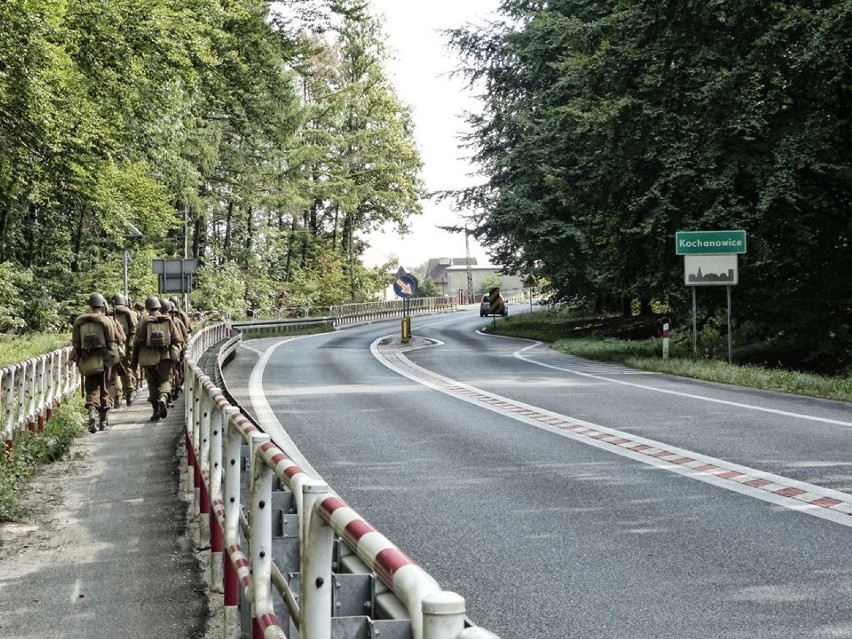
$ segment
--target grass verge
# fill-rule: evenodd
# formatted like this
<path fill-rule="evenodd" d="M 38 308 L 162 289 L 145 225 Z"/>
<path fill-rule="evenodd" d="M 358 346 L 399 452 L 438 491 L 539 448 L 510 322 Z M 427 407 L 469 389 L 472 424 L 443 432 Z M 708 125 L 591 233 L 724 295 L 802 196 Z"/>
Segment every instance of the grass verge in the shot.
<path fill-rule="evenodd" d="M 45 423 L 44 431 L 33 433 L 27 430 L 16 433 L 11 453 L 3 453 L 3 458 L 0 462 L 0 522 L 18 521 L 26 515 L 21 508 L 17 498 L 26 488 L 28 483 L 41 467 L 63 458 L 68 454 L 75 438 L 83 432 L 81 417 L 82 411 L 82 398 L 74 396 L 52 414 L 52 418 Z"/>
<path fill-rule="evenodd" d="M 828 376 L 796 371 L 733 364 L 709 359 L 691 360 L 689 346 L 672 340 L 669 359 L 662 359 L 662 340 L 658 338 L 632 339 L 620 339 L 605 337 L 599 320 L 584 318 L 569 318 L 550 311 L 516 316 L 508 320 L 498 321 L 486 330 L 491 333 L 550 342 L 555 350 L 594 360 L 618 363 L 636 369 L 752 388 L 778 391 L 852 403 L 852 376 Z"/>
<path fill-rule="evenodd" d="M 57 349 L 71 345 L 71 338 L 70 333 L 38 333 L 25 335 L 12 335 L 0 334 L 0 367 L 20 362 L 39 355 L 45 354 Z"/>

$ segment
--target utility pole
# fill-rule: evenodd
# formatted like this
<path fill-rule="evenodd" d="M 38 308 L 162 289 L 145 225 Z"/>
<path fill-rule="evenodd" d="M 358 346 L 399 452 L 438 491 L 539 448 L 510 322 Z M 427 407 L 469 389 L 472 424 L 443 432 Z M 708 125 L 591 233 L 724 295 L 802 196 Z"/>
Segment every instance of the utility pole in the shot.
<path fill-rule="evenodd" d="M 467 293 L 467 302 L 471 304 L 473 296 L 472 271 L 469 244 L 469 237 L 470 233 L 467 227 L 465 227 L 465 236 L 466 258 Z"/>
<path fill-rule="evenodd" d="M 437 228 L 453 233 L 457 233 L 464 232 L 465 236 L 466 260 L 467 290 L 467 303 L 473 303 L 473 286 L 472 269 L 469 244 L 469 238 L 472 233 L 467 226 L 463 227 L 455 226 L 437 226 Z"/>

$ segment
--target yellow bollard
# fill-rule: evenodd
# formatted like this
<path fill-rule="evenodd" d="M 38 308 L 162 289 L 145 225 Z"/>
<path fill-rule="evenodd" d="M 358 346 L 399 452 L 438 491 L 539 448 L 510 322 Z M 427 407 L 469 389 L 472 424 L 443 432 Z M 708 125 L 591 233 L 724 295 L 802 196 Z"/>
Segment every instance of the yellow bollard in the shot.
<path fill-rule="evenodd" d="M 411 317 L 403 317 L 401 321 L 401 343 L 408 343 L 411 337 Z"/>

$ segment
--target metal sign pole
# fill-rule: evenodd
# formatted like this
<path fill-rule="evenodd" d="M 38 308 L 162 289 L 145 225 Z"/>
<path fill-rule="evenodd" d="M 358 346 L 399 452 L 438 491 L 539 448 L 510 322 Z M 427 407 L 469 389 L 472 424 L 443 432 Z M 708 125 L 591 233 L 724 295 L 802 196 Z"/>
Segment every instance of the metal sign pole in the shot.
<path fill-rule="evenodd" d="M 728 335 L 728 361 L 729 365 L 732 364 L 732 328 L 731 324 L 732 320 L 731 286 L 726 286 L 727 292 L 727 313 Z"/>
<path fill-rule="evenodd" d="M 692 300 L 693 322 L 693 360 L 697 360 L 697 317 L 696 294 L 696 288 L 694 285 L 692 288 Z"/>

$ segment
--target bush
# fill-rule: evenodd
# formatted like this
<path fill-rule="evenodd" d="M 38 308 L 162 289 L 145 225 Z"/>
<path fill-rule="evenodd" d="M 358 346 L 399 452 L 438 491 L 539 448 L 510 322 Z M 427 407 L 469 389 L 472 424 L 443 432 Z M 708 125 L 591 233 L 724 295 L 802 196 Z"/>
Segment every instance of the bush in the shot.
<path fill-rule="evenodd" d="M 18 520 L 24 515 L 17 501 L 17 497 L 40 467 L 63 458 L 67 455 L 75 438 L 84 431 L 81 418 L 82 408 L 82 399 L 76 395 L 67 403 L 54 412 L 52 417 L 45 425 L 44 431 L 34 433 L 26 431 L 16 433 L 11 454 L 4 453 L 5 458 L 0 465 L 0 522 Z"/>

